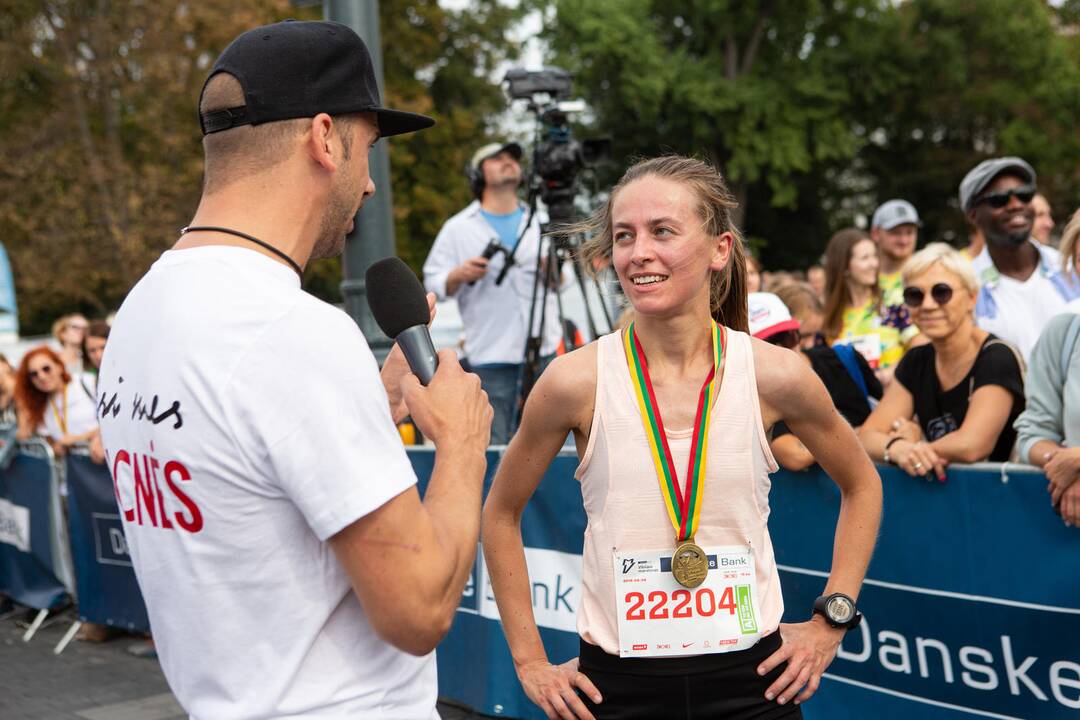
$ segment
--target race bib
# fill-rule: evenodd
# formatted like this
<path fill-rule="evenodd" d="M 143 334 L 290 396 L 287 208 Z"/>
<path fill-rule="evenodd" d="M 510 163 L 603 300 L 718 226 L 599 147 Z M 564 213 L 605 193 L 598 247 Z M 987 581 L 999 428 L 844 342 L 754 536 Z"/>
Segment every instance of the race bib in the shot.
<path fill-rule="evenodd" d="M 880 335 L 876 333 L 869 334 L 852 337 L 849 342 L 853 348 L 862 355 L 872 369 L 876 369 L 879 367 L 882 355 L 882 343 Z"/>
<path fill-rule="evenodd" d="M 671 572 L 672 550 L 613 552 L 620 657 L 651 657 L 697 655 L 743 650 L 753 646 L 761 636 L 761 624 L 753 558 L 749 548 L 739 546 L 704 547 L 710 570 L 701 585 L 692 589 L 679 586 Z"/>

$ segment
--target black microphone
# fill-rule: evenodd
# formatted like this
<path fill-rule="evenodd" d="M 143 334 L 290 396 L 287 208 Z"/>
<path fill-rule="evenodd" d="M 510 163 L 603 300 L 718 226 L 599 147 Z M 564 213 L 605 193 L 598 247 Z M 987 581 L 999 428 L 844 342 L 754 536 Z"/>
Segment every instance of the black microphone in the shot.
<path fill-rule="evenodd" d="M 431 317 L 424 290 L 416 276 L 402 260 L 396 257 L 389 257 L 371 264 L 365 275 L 368 302 L 377 324 L 387 336 L 394 339 L 401 348 L 412 371 L 426 387 L 431 380 L 438 365 L 437 355 L 427 325 Z"/>

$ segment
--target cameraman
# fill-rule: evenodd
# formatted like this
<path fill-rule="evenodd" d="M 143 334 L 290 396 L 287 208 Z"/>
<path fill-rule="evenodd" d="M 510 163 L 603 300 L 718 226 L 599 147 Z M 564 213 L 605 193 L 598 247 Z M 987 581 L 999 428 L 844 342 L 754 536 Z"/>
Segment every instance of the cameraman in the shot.
<path fill-rule="evenodd" d="M 560 336 L 556 281 L 546 295 L 546 308 L 539 307 L 544 287 L 537 287 L 533 328 L 529 328 L 541 241 L 539 217 L 530 218 L 528 208 L 516 195 L 523 178 L 521 165 L 522 147 L 514 142 L 487 144 L 474 153 L 466 171 L 476 200 L 446 222 L 438 234 L 423 268 L 425 286 L 441 300 L 451 297 L 457 298 L 465 334 L 465 353 L 471 368 L 480 378 L 494 410 L 491 443 L 506 444 L 513 431 L 519 377 L 522 371 L 527 338 L 538 333 L 543 313 L 540 373 L 552 358 Z M 500 284 L 495 283 L 510 256 L 514 261 Z"/>

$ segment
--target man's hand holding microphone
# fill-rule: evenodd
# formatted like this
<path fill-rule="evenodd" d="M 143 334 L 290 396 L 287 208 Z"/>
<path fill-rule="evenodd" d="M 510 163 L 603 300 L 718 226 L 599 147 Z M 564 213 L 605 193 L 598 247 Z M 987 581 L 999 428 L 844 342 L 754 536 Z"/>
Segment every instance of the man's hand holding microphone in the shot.
<path fill-rule="evenodd" d="M 396 257 L 374 263 L 366 274 L 369 302 L 377 323 L 396 343 L 381 372 L 395 422 L 409 414 L 423 434 L 435 443 L 435 464 L 422 500 L 415 490 L 403 493 L 332 538 L 333 548 L 350 574 L 355 590 L 377 633 L 386 641 L 410 653 L 421 655 L 432 651 L 448 631 L 476 556 L 483 484 L 493 411 L 476 375 L 464 372 L 453 351 L 435 352 L 427 325 L 433 314 L 433 298 L 426 297 L 415 274 Z"/>

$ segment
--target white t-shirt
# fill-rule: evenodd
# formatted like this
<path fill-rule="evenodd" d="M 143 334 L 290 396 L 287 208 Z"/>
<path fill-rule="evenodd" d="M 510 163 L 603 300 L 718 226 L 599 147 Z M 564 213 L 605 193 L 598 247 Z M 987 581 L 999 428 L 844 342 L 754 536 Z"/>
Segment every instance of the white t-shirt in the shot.
<path fill-rule="evenodd" d="M 463 282 L 454 295 L 462 317 L 465 355 L 473 366 L 496 364 L 519 364 L 523 362 L 533 302 L 537 253 L 547 251 L 547 242 L 541 242 L 539 217 L 534 216 L 514 255 L 515 265 L 508 271 L 501 286 L 496 281 L 507 259 L 501 252 L 491 259 L 487 273 L 473 285 Z M 475 201 L 446 222 L 437 236 L 423 267 L 425 288 L 442 300 L 447 299 L 446 284 L 449 273 L 467 260 L 481 255 L 490 240 L 499 238 L 498 234 L 483 216 L 479 201 Z M 561 337 L 557 290 L 549 290 L 547 295 L 541 355 L 553 354 Z M 533 332 L 539 328 L 541 312 L 540 301 L 543 291 L 541 286 L 537 291 L 537 305 L 533 320 Z M 524 208 L 518 235 L 523 229 L 530 213 Z"/>
<path fill-rule="evenodd" d="M 79 384 L 79 380 L 77 376 L 59 392 L 54 393 L 46 405 L 42 425 L 38 428 L 39 433 L 55 440 L 59 440 L 66 435 L 82 435 L 97 427 L 96 408 L 94 402 Z"/>
<path fill-rule="evenodd" d="M 985 249 L 973 262 L 981 284 L 975 310 L 975 318 L 978 326 L 1015 346 L 1027 361 L 1036 342 L 1049 320 L 1056 315 L 1068 311 L 1071 302 L 1080 297 L 1080 285 L 1061 271 L 1059 254 L 1054 249 L 1036 244 L 1040 256 L 1039 265 L 1026 281 L 1020 281 L 1000 274 L 989 258 L 989 252 Z"/>
<path fill-rule="evenodd" d="M 166 252 L 127 296 L 112 328 L 98 383 L 102 431 L 133 563 L 146 603 L 162 667 L 176 697 L 193 718 L 436 718 L 436 656 L 412 657 L 377 638 L 326 539 L 415 484 L 415 476 L 393 423 L 376 362 L 355 323 L 342 312 L 302 291 L 293 270 L 247 248 L 215 246 Z"/>

